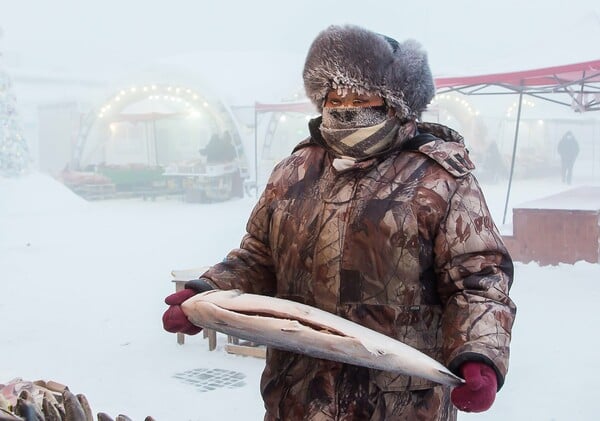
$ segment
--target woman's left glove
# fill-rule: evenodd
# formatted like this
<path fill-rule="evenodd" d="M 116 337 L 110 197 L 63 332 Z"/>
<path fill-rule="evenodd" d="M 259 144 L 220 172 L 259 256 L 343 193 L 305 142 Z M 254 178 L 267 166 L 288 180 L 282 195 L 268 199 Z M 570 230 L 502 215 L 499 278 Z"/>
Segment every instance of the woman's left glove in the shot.
<path fill-rule="evenodd" d="M 213 289 L 211 285 L 202 278 L 186 282 L 184 289 L 170 295 L 165 298 L 165 303 L 170 306 L 163 315 L 162 319 L 164 329 L 169 332 L 174 333 L 183 333 L 189 335 L 194 335 L 202 331 L 202 328 L 192 324 L 184 313 L 181 307 L 182 303 L 196 294 L 208 291 Z"/>
<path fill-rule="evenodd" d="M 466 383 L 453 389 L 451 393 L 451 399 L 454 405 L 460 410 L 466 412 L 482 412 L 488 410 L 494 402 L 497 390 L 497 377 L 493 368 L 484 363 L 471 361 L 463 363 L 460 367 L 460 371 Z"/>

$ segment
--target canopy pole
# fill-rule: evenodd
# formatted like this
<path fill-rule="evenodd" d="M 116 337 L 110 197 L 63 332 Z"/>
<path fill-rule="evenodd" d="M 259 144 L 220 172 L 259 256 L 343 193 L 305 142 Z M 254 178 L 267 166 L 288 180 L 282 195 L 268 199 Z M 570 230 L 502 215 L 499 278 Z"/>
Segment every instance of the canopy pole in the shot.
<path fill-rule="evenodd" d="M 520 90 L 519 96 L 518 109 L 516 123 L 511 163 L 508 185 L 505 202 L 503 218 L 502 222 L 503 226 L 506 222 L 506 218 L 509 200 L 512 182 L 514 170 L 516 153 L 520 122 L 521 115 L 523 94 L 523 90 Z"/>
<path fill-rule="evenodd" d="M 157 166 L 159 165 L 158 154 L 158 146 L 157 135 L 156 124 L 156 120 L 154 117 L 152 121 L 154 144 L 155 165 Z"/>

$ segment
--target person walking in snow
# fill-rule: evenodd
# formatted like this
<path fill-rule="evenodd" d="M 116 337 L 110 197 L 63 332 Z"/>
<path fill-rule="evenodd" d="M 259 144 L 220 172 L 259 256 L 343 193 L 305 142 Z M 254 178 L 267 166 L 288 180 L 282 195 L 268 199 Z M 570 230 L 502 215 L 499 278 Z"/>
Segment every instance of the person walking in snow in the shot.
<path fill-rule="evenodd" d="M 563 183 L 571 184 L 574 164 L 579 152 L 579 146 L 577 141 L 571 131 L 567 131 L 558 143 L 557 150 L 561 158 L 561 178 Z"/>
<path fill-rule="evenodd" d="M 509 296 L 513 275 L 513 263 L 488 210 L 461 135 L 450 128 L 437 124 L 419 122 L 420 115 L 436 93 L 425 51 L 415 40 L 401 42 L 357 26 L 332 26 L 319 33 L 308 51 L 303 73 L 306 93 L 322 115 L 309 122 L 310 135 L 274 168 L 267 185 L 250 216 L 241 245 L 180 291 L 167 297 L 163 325 L 167 331 L 194 334 L 202 330 L 188 321 L 179 304 L 197 293 L 210 289 L 234 289 L 294 300 L 331 312 L 401 341 L 435 358 L 466 381 L 455 389 L 419 378 L 336 362 L 269 348 L 260 387 L 268 420 L 457 420 L 457 411 L 480 412 L 490 408 L 507 375 L 511 331 L 517 308 Z"/>

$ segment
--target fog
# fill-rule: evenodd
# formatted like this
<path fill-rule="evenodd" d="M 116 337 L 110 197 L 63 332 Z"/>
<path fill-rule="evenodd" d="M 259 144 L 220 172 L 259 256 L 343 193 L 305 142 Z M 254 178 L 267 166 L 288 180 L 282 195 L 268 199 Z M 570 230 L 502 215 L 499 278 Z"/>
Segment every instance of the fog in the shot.
<path fill-rule="evenodd" d="M 236 128 L 250 177 L 263 181 L 277 159 L 288 153 L 306 134 L 305 116 L 288 116 L 287 129 L 280 123 L 269 155 L 254 161 L 255 139 L 260 143 L 270 121 L 266 116 L 254 122 L 254 103 L 303 100 L 302 67 L 307 49 L 317 33 L 332 24 L 356 24 L 399 40 L 416 39 L 426 48 L 434 76 L 461 76 L 521 70 L 600 59 L 600 2 L 596 0 L 507 0 L 493 4 L 488 1 L 314 1 L 133 1 L 0 0 L 0 72 L 11 78 L 18 120 L 31 154 L 31 174 L 10 180 L 0 177 L 0 270 L 6 282 L 0 282 L 0 298 L 11 297 L 10 303 L 0 304 L 0 315 L 10 326 L 0 340 L 0 383 L 18 375 L 30 380 L 44 377 L 72 384 L 76 392 L 88 393 L 99 408 L 140 415 L 148 411 L 167 419 L 193 419 L 199 402 L 212 408 L 207 419 L 222 419 L 220 400 L 185 389 L 171 377 L 175 372 L 212 364 L 248 370 L 249 385 L 236 395 L 216 395 L 232 402 L 231 412 L 259 420 L 262 409 L 257 385 L 262 363 L 208 351 L 201 337 L 180 348 L 160 327 L 164 295 L 171 292 L 170 270 L 211 264 L 237 245 L 256 193 L 221 203 L 185 203 L 177 198 L 84 201 L 55 179 L 72 157 L 85 121 L 91 115 L 95 120 L 86 138 L 85 164 L 96 163 L 94 153 L 109 144 L 115 157 L 124 158 L 119 142 L 136 152 L 127 136 L 149 143 L 140 133 L 149 126 L 135 122 L 124 136 L 96 115 L 122 92 L 154 83 L 179 85 L 196 90 L 216 109 L 225 108 L 231 120 L 216 128 Z M 591 354 L 596 346 L 578 349 L 586 329 L 572 330 L 587 313 L 598 295 L 596 263 L 542 267 L 535 263 L 517 264 L 516 296 L 519 307 L 511 378 L 494 409 L 481 419 L 595 419 L 598 387 L 595 378 L 597 362 Z M 524 104 L 518 154 L 530 159 L 517 162 L 508 220 L 513 205 L 570 188 L 559 182 L 556 142 L 569 128 L 582 143 L 572 187 L 600 184 L 600 112 L 574 113 L 572 108 L 530 100 Z M 496 140 L 506 163 L 510 162 L 515 122 L 513 97 L 466 98 L 465 102 L 482 114 L 471 132 L 457 117 L 443 122 L 463 133 L 476 164 L 480 166 L 481 141 Z M 160 164 L 155 133 L 167 133 L 175 144 L 178 135 L 195 132 L 198 144 L 179 145 L 195 157 L 216 125 L 180 120 L 153 128 L 154 149 L 142 149 L 143 164 Z M 563 281 L 567 278 L 585 293 L 586 305 L 572 299 L 567 316 L 540 313 L 539 284 L 555 309 L 562 300 Z M 499 183 L 480 178 L 495 220 L 500 225 L 505 205 L 506 176 Z M 179 112 L 172 103 L 130 103 L 129 113 Z M 186 395 L 182 418 L 170 417 L 164 402 L 176 401 L 178 392 Z M 550 341 L 559 320 L 576 339 Z M 118 377 L 149 350 L 153 350 L 136 375 Z M 592 367 L 571 368 L 571 360 L 559 357 L 586 351 L 580 363 L 592 361 Z M 86 319 L 78 317 L 90 302 L 109 303 L 115 299 L 114 310 L 94 305 Z M 66 319 L 76 332 L 86 332 L 85 341 L 77 341 L 71 331 L 57 329 Z M 23 302 L 34 303 L 24 322 L 11 319 L 23 311 Z M 530 177 L 526 165 L 541 164 L 545 173 Z M 31 365 L 40 348 L 48 351 L 47 361 Z M 61 360 L 68 353 L 75 355 L 73 368 Z M 144 311 L 129 312 L 130 301 L 135 300 Z M 82 293 L 87 300 L 71 300 L 71 291 Z M 532 404 L 529 391 L 544 386 Z M 103 330 L 113 335 L 107 341 L 95 335 Z M 547 366 L 567 375 L 559 381 Z M 49 318 L 43 302 L 55 309 Z M 90 368 L 89 355 L 101 370 Z M 81 282 L 103 287 L 86 289 Z M 34 285 L 31 292 L 20 285 Z"/>
<path fill-rule="evenodd" d="M 126 72 L 132 72 L 158 60 L 185 54 L 220 51 L 238 52 L 259 51 L 304 56 L 314 36 L 330 24 L 355 23 L 398 39 L 415 38 L 427 49 L 434 75 L 463 75 L 475 72 L 496 72 L 597 59 L 597 42 L 600 31 L 600 6 L 595 0 L 574 0 L 565 5 L 561 0 L 504 1 L 494 4 L 474 0 L 405 2 L 383 1 L 372 3 L 357 0 L 284 2 L 271 0 L 250 2 L 225 0 L 217 2 L 175 1 L 127 1 L 107 0 L 103 2 L 2 0 L 0 4 L 0 25 L 4 33 L 0 47 L 4 53 L 4 64 L 17 75 L 27 72 L 74 75 L 105 80 L 121 77 Z M 276 66 L 266 68 L 254 63 L 247 65 L 237 62 L 237 80 L 228 81 L 233 85 L 249 83 L 257 73 L 268 72 L 272 84 L 291 78 L 300 82 L 301 67 L 291 74 L 282 74 Z M 205 65 L 220 67 L 224 63 L 212 62 Z M 261 98 L 243 98 L 249 102 Z"/>
<path fill-rule="evenodd" d="M 283 2 L 271 0 L 250 2 L 225 0 L 217 2 L 173 1 L 119 1 L 85 2 L 59 0 L 51 2 L 25 0 L 19 1 L 2 0 L 0 22 L 4 30 L 4 51 L 13 55 L 19 66 L 36 68 L 40 70 L 55 70 L 91 72 L 135 66 L 153 59 L 198 51 L 235 51 L 264 50 L 304 54 L 317 32 L 334 23 L 355 23 L 399 39 L 414 38 L 422 42 L 429 52 L 434 73 L 442 74 L 459 61 L 465 64 L 455 69 L 467 74 L 475 63 L 502 62 L 509 64 L 511 59 L 525 59 L 522 53 L 544 42 L 549 47 L 528 58 L 523 67 L 560 59 L 575 59 L 569 53 L 556 51 L 556 42 L 562 38 L 574 43 L 568 48 L 583 58 L 586 48 L 593 46 L 597 39 L 587 40 L 580 37 L 600 24 L 598 2 L 591 0 L 574 0 L 566 5 L 559 0 L 526 2 L 511 0 L 496 3 L 461 0 L 452 2 L 436 1 L 412 2 L 382 1 L 371 4 L 364 1 L 321 1 Z"/>
<path fill-rule="evenodd" d="M 168 2 L 108 0 L 104 2 L 0 0 L 0 67 L 12 80 L 19 117 L 35 166 L 54 175 L 69 159 L 65 138 L 76 144 L 80 121 L 86 114 L 95 112 L 120 90 L 144 83 L 174 83 L 193 87 L 233 110 L 245 150 L 253 149 L 254 131 L 250 107 L 256 102 L 270 103 L 303 98 L 301 71 L 306 52 L 317 33 L 331 24 L 357 24 L 400 40 L 415 38 L 427 50 L 434 77 L 495 73 L 579 62 L 598 58 L 598 40 L 600 36 L 600 5 L 594 0 L 574 0 L 566 8 L 560 0 L 527 2 L 512 0 L 492 4 L 473 0 L 412 2 L 382 1 L 373 4 L 362 1 L 305 1 L 293 3 L 270 0 L 253 2 L 237 1 L 202 2 L 177 0 Z M 497 121 L 514 100 L 510 98 L 469 100 L 493 121 L 488 124 L 498 128 L 505 123 Z M 546 106 L 545 112 L 559 118 L 578 118 L 568 107 Z M 292 139 L 278 142 L 282 151 L 288 151 L 304 134 L 298 129 Z M 491 133 L 490 137 L 508 136 L 504 146 L 506 155 L 510 153 L 509 128 L 501 134 Z M 87 150 L 96 150 L 93 140 L 103 136 L 91 133 Z M 593 131 L 582 131 L 581 137 L 596 136 Z M 557 138 L 561 126 L 550 137 Z M 58 117 L 54 112 L 61 107 Z"/>

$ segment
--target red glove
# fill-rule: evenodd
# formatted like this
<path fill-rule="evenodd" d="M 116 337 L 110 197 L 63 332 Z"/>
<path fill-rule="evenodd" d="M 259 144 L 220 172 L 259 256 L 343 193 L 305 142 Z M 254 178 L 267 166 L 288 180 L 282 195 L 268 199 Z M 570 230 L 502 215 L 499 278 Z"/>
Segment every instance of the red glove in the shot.
<path fill-rule="evenodd" d="M 460 371 L 466 383 L 453 389 L 451 393 L 451 399 L 454 405 L 460 410 L 466 412 L 483 412 L 490 408 L 494 402 L 497 390 L 497 376 L 493 368 L 484 363 L 471 361 L 463 363 L 460 367 Z"/>
<path fill-rule="evenodd" d="M 183 333 L 189 335 L 193 335 L 198 333 L 203 329 L 192 324 L 184 313 L 181 307 L 181 304 L 188 299 L 198 293 L 192 289 L 183 289 L 166 297 L 164 302 L 170 306 L 163 315 L 162 319 L 164 329 L 169 332 L 174 333 Z"/>
<path fill-rule="evenodd" d="M 181 307 L 182 303 L 196 294 L 206 292 L 214 288 L 206 278 L 200 277 L 201 278 L 188 281 L 184 284 L 184 289 L 177 292 L 166 297 L 165 302 L 170 306 L 163 315 L 163 326 L 165 330 L 174 333 L 182 333 L 192 335 L 199 333 L 203 328 L 196 326 L 190 322 L 184 313 Z"/>

